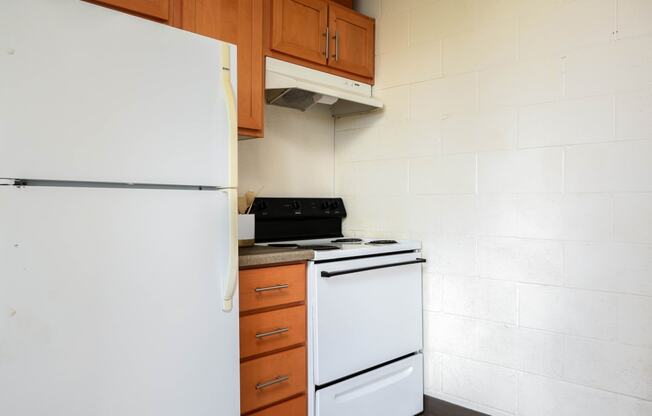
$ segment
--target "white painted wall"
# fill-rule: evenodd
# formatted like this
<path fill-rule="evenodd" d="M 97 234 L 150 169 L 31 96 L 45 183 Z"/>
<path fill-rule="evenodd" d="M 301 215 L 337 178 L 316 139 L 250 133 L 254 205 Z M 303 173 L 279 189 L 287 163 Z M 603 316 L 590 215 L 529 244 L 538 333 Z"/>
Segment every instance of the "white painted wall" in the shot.
<path fill-rule="evenodd" d="M 326 107 L 317 106 L 305 112 L 273 106 L 267 106 L 265 118 L 265 138 L 239 141 L 239 188 L 241 194 L 249 190 L 256 192 L 264 186 L 261 196 L 298 197 L 329 197 L 333 195 L 334 143 L 334 122 Z"/>
<path fill-rule="evenodd" d="M 423 240 L 426 258 L 425 299 L 427 394 L 496 415 L 551 416 L 652 416 L 652 0 L 359 0 L 358 8 L 377 17 L 377 93 L 388 105 L 384 113 L 341 119 L 336 122 L 335 156 L 336 194 L 346 198 L 350 215 L 344 224 L 349 234 L 411 237 Z"/>

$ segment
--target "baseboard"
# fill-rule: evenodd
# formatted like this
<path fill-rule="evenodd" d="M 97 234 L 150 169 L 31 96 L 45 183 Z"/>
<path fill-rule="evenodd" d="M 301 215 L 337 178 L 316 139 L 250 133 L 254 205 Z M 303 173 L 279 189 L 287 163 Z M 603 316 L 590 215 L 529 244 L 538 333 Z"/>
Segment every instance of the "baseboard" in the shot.
<path fill-rule="evenodd" d="M 424 395 L 424 411 L 423 416 L 488 416 L 488 415 L 453 404 L 430 396 Z"/>

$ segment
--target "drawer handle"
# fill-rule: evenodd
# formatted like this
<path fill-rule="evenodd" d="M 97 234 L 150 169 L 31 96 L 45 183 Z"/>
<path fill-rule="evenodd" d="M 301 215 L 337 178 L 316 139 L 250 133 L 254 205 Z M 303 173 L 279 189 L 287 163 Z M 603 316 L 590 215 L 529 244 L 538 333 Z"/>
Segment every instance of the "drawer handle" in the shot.
<path fill-rule="evenodd" d="M 284 333 L 289 331 L 289 328 L 280 328 L 275 330 L 267 332 L 261 333 L 256 333 L 256 338 L 259 339 L 278 334 Z"/>
<path fill-rule="evenodd" d="M 263 287 L 255 288 L 255 292 L 265 292 L 270 291 L 284 289 L 286 289 L 290 286 L 287 284 L 278 284 L 280 285 L 276 285 L 267 287 Z"/>
<path fill-rule="evenodd" d="M 278 384 L 286 381 L 289 380 L 289 376 L 279 376 L 269 381 L 268 381 L 256 384 L 255 388 L 258 390 L 266 388 L 276 384 Z"/>

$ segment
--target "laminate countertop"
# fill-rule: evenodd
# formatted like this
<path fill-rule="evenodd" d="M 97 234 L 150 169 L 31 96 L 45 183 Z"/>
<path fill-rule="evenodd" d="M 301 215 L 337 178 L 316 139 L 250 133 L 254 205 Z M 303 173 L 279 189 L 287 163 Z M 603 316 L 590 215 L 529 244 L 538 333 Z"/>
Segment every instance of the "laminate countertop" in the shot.
<path fill-rule="evenodd" d="M 314 251 L 309 249 L 303 249 L 279 247 L 255 246 L 250 247 L 240 247 L 239 252 L 239 268 L 263 266 L 277 264 L 305 261 L 313 259 L 314 255 Z"/>

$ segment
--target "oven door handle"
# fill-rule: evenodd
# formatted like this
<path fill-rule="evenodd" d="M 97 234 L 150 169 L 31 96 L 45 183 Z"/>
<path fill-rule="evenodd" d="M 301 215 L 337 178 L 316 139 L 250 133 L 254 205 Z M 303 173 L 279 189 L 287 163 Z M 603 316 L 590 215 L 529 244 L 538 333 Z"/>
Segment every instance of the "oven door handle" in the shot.
<path fill-rule="evenodd" d="M 373 266 L 337 271 L 330 272 L 326 271 L 321 271 L 321 277 L 325 278 L 329 278 L 342 275 L 356 273 L 385 268 L 401 266 L 421 263 L 425 263 L 427 259 L 421 258 L 416 258 L 418 259 L 407 261 Z"/>

